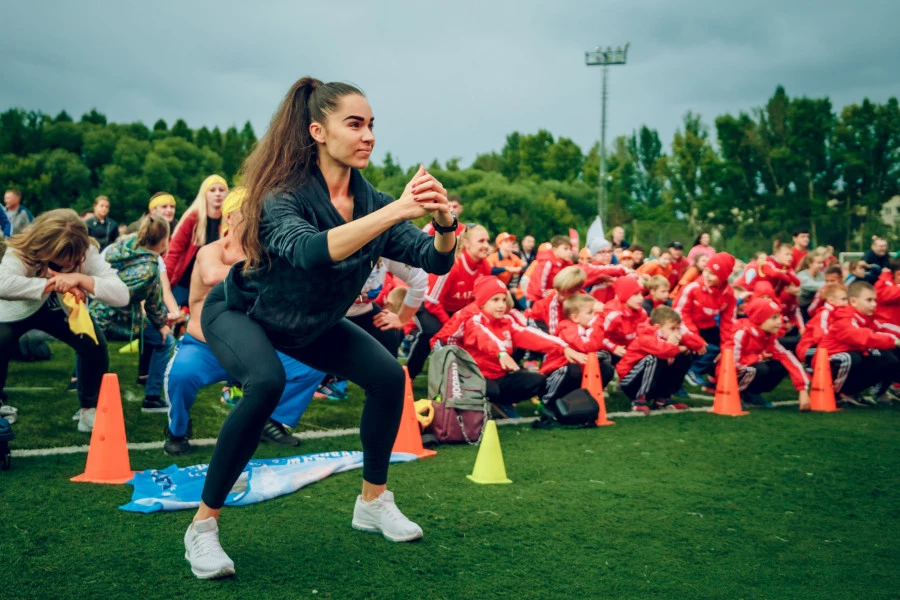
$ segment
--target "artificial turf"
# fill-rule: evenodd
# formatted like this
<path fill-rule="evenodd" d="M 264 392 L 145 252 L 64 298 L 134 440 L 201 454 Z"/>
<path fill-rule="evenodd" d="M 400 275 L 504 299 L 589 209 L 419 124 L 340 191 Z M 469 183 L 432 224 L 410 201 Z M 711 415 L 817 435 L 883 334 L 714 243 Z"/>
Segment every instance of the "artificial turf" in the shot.
<path fill-rule="evenodd" d="M 477 451 L 469 446 L 441 447 L 437 457 L 391 467 L 391 483 L 400 507 L 426 530 L 423 542 L 394 545 L 380 537 L 353 531 L 349 524 L 360 474 L 339 474 L 292 494 L 253 506 L 225 510 L 221 521 L 223 545 L 236 562 L 236 578 L 213 582 L 195 581 L 184 559 L 182 537 L 191 512 L 142 515 L 116 510 L 130 498 L 131 487 L 69 483 L 68 478 L 83 471 L 84 454 L 14 459 L 13 470 L 0 474 L 0 597 L 5 598 L 459 598 L 896 598 L 900 583 L 897 566 L 900 466 L 896 449 L 900 409 L 861 409 L 832 414 L 799 414 L 793 406 L 732 418 L 700 413 L 621 419 L 612 428 L 535 430 L 527 426 L 506 426 L 499 430 L 510 485 L 482 486 L 467 481 Z M 65 445 L 75 399 L 66 399 L 65 413 L 48 435 L 29 427 L 29 409 L 16 427 L 25 448 L 29 430 L 44 445 Z M 207 462 L 212 450 L 198 447 L 192 455 L 174 460 L 157 451 L 131 452 L 132 468 L 140 469 Z M 261 446 L 258 456 L 359 449 L 358 437 L 306 440 L 298 450 Z M 137 434 L 153 436 L 160 427 L 141 424 L 145 417 L 125 403 L 130 442 Z M 353 400 L 348 404 L 323 402 L 353 426 Z M 36 365 L 15 365 L 10 381 L 17 386 Z M 203 419 L 211 430 L 221 415 L 212 409 Z M 65 366 L 41 362 L 67 376 Z M 319 414 L 321 426 L 338 426 Z"/>

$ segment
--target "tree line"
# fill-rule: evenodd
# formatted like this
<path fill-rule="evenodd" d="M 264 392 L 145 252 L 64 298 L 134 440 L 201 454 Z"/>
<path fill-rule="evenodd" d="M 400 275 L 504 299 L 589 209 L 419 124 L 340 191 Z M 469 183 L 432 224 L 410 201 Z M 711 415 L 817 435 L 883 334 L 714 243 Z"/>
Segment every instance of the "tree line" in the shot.
<path fill-rule="evenodd" d="M 607 152 L 608 226 L 623 224 L 630 237 L 648 245 L 679 239 L 687 243 L 702 231 L 712 231 L 723 247 L 744 255 L 756 249 L 766 249 L 772 238 L 786 239 L 794 225 L 806 225 L 819 245 L 829 243 L 839 248 L 861 248 L 872 234 L 896 236 L 879 218 L 882 205 L 900 192 L 900 105 L 895 97 L 880 105 L 866 99 L 836 112 L 829 99 L 791 98 L 780 85 L 766 104 L 750 112 L 717 116 L 710 128 L 699 115 L 687 113 L 666 149 L 657 131 L 644 126 L 630 135 L 616 138 Z M 94 196 L 102 194 L 113 198 L 115 212 L 134 220 L 145 210 L 147 198 L 158 189 L 173 192 L 184 210 L 205 176 L 216 171 L 231 181 L 256 140 L 252 126 L 193 130 L 181 119 L 170 127 L 161 119 L 150 129 L 141 123 L 115 124 L 94 109 L 76 122 L 64 111 L 55 117 L 12 108 L 0 115 L 0 183 L 21 188 L 24 202 L 35 212 L 61 206 L 88 209 Z M 570 139 L 541 130 L 534 133 L 511 132 L 500 151 L 479 154 L 469 167 L 461 167 L 459 158 L 428 165 L 449 190 L 462 196 L 466 208 L 462 220 L 482 222 L 492 232 L 531 233 L 541 240 L 575 227 L 583 233 L 596 213 L 599 172 L 599 145 L 585 152 Z M 363 173 L 378 188 L 397 197 L 418 164 L 404 166 L 389 152 L 381 165 L 371 164 Z"/>

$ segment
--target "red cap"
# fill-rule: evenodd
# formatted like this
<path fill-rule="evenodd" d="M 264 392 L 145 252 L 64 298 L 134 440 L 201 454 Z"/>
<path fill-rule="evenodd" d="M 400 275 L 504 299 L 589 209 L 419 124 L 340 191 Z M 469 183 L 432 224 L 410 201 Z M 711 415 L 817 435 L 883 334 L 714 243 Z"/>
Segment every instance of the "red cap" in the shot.
<path fill-rule="evenodd" d="M 705 268 L 711 270 L 720 280 L 723 284 L 727 283 L 728 278 L 730 277 L 734 269 L 735 263 L 735 258 L 730 254 L 723 252 L 719 252 L 709 259 Z"/>
<path fill-rule="evenodd" d="M 626 302 L 631 297 L 638 293 L 642 293 L 644 289 L 639 280 L 634 277 L 626 276 L 617 278 L 613 286 L 616 297 L 618 299 L 622 302 Z"/>
<path fill-rule="evenodd" d="M 481 307 L 491 299 L 495 295 L 499 293 L 507 293 L 507 286 L 498 278 L 494 276 L 482 276 L 476 282 L 474 288 L 474 300 L 477 306 Z"/>
<path fill-rule="evenodd" d="M 749 320 L 755 325 L 759 326 L 772 316 L 781 312 L 781 308 L 779 304 L 773 300 L 758 298 L 748 303 L 744 309 Z"/>
<path fill-rule="evenodd" d="M 753 295 L 754 299 L 759 298 L 766 298 L 774 300 L 776 299 L 776 294 L 774 288 L 770 282 L 762 280 L 757 280 L 753 287 Z"/>
<path fill-rule="evenodd" d="M 587 260 L 591 259 L 592 255 L 589 249 L 585 247 L 580 250 L 578 256 L 579 260 L 583 259 L 587 259 Z"/>
<path fill-rule="evenodd" d="M 516 241 L 516 236 L 511 234 L 507 232 L 502 232 L 496 236 L 495 241 L 495 246 L 498 246 L 505 241 L 509 240 L 510 241 Z"/>

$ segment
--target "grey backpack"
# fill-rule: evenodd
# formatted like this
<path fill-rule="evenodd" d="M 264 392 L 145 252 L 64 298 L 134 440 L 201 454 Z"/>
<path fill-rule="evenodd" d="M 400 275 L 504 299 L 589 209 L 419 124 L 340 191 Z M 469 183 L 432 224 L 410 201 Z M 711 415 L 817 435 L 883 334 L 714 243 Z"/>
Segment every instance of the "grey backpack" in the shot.
<path fill-rule="evenodd" d="M 434 352 L 430 358 L 428 374 L 428 397 L 434 400 L 441 400 L 450 408 L 483 411 L 486 403 L 486 382 L 477 364 L 467 351 L 457 345 L 446 345 Z"/>

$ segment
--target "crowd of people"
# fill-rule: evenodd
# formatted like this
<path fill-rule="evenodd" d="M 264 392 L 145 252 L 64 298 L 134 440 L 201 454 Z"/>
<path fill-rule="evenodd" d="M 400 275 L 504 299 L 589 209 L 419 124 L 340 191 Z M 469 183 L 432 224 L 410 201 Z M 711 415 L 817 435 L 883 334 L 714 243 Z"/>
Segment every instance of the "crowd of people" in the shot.
<path fill-rule="evenodd" d="M 300 442 L 290 433 L 315 395 L 340 400 L 349 379 L 367 392 L 361 430 L 366 459 L 353 525 L 401 542 L 422 537 L 421 529 L 398 512 L 385 486 L 388 460 L 399 422 L 405 379 L 397 356 L 405 358 L 410 377 L 420 376 L 431 351 L 454 344 L 470 353 L 487 381 L 487 397 L 497 417 L 516 417 L 518 403 L 537 398 L 546 405 L 580 387 L 583 366 L 591 353 L 598 356 L 604 385 L 617 384 L 637 413 L 688 408 L 679 400 L 690 386 L 712 391 L 721 349 L 733 349 L 743 403 L 769 407 L 765 395 L 787 378 L 796 389 L 801 409 L 808 409 L 812 358 L 818 347 L 828 351 L 836 390 L 843 405 L 866 406 L 898 400 L 892 385 L 900 379 L 900 260 L 888 257 L 886 242 L 877 238 L 864 260 L 841 266 L 830 248 L 810 249 L 810 231 L 796 228 L 792 244 L 781 243 L 745 262 L 712 247 L 710 233 L 701 233 L 687 253 L 681 241 L 647 250 L 626 240 L 623 227 L 614 228 L 609 239 L 591 239 L 580 249 L 564 234 L 538 244 L 533 236 L 490 231 L 464 219 L 464 204 L 421 167 L 396 202 L 375 190 L 360 175 L 374 143 L 369 103 L 355 87 L 303 79 L 294 86 L 243 170 L 244 187 L 232 188 L 217 174 L 205 178 L 188 210 L 175 222 L 175 198 L 162 190 L 148 199 L 147 214 L 129 226 L 112 219 L 114 199 L 98 196 L 89 215 L 58 208 L 33 217 L 22 204 L 19 190 L 6 190 L 0 220 L 6 244 L 0 268 L 0 389 L 7 384 L 7 369 L 22 334 L 37 328 L 76 350 L 71 389 L 78 393 L 77 430 L 92 431 L 101 378 L 109 367 L 107 340 L 139 343 L 138 382 L 145 387 L 142 411 L 167 413 L 164 450 L 173 456 L 190 453 L 191 408 L 201 387 L 222 381 L 224 398 L 235 407 L 221 429 L 199 511 L 184 540 L 196 576 L 215 577 L 234 571 L 222 548 L 202 545 L 218 532 L 216 520 L 226 495 L 261 440 L 291 446 Z M 75 328 L 69 314 L 86 304 L 92 327 Z M 424 230 L 416 229 L 409 220 L 432 215 Z"/>

